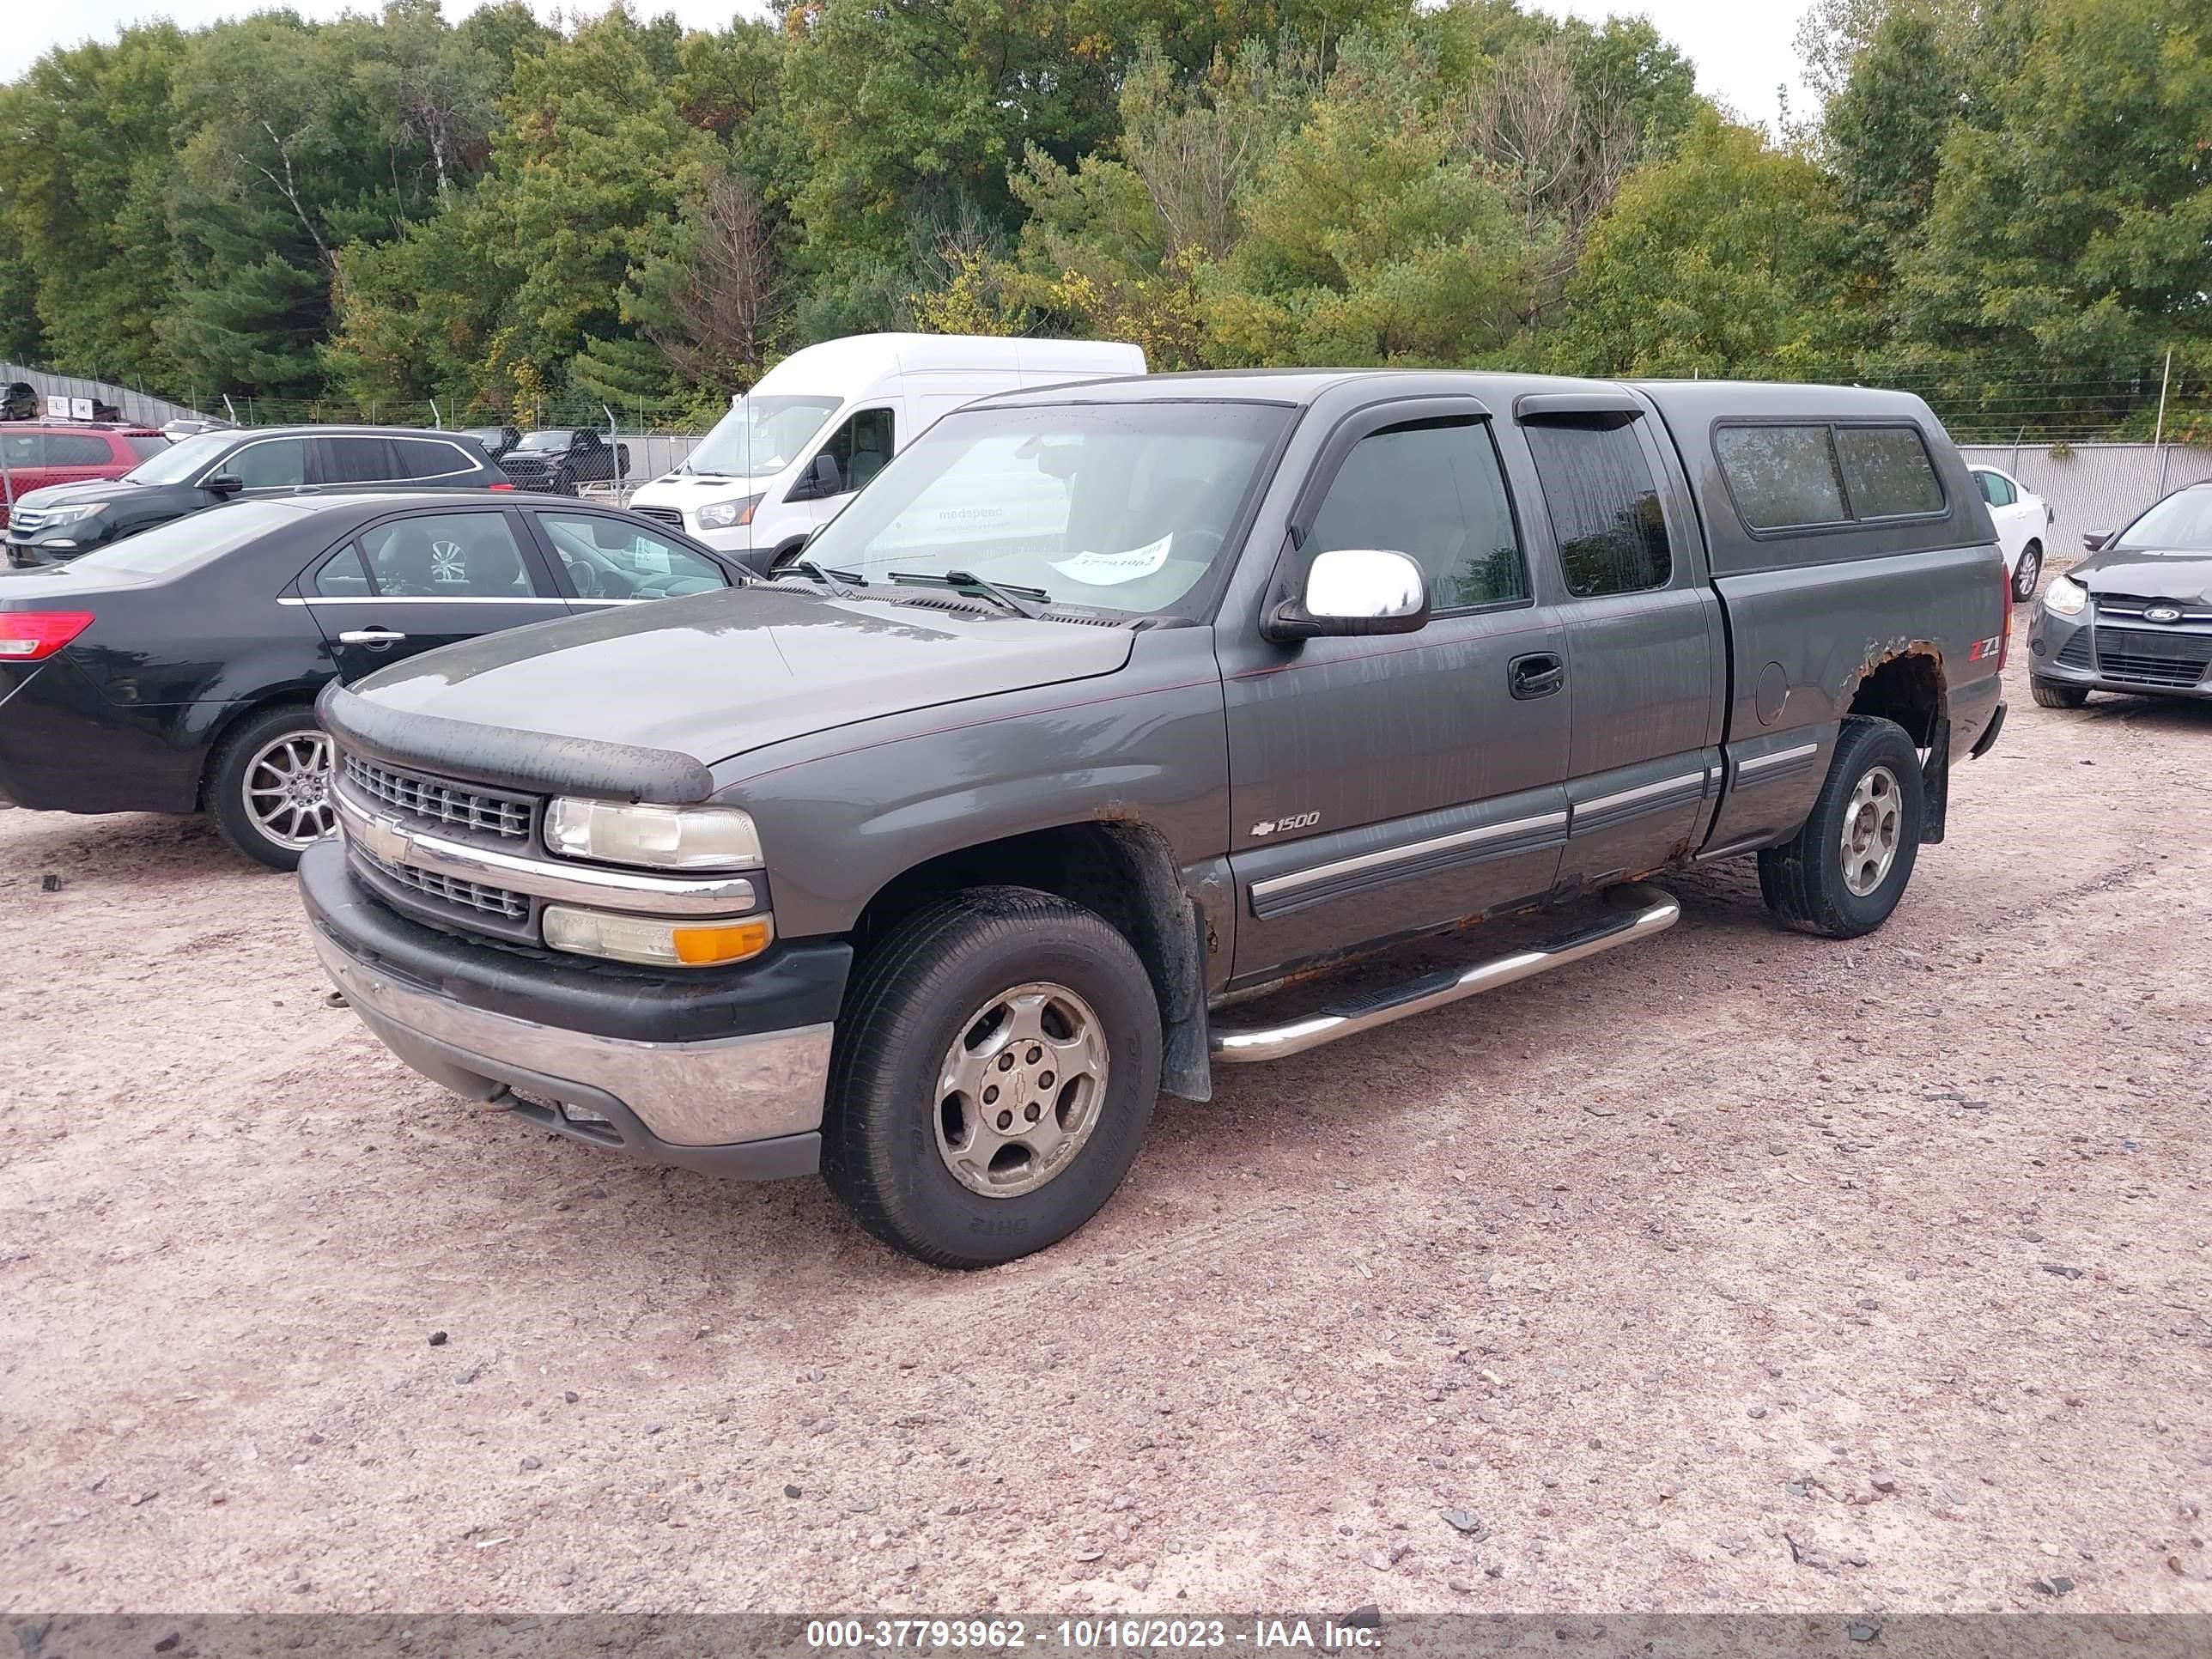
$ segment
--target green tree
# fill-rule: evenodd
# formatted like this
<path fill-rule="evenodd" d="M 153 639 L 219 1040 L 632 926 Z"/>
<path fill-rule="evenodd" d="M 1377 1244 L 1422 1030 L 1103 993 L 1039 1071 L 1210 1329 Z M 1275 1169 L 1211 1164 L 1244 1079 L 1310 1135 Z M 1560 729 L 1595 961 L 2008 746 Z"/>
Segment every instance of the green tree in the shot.
<path fill-rule="evenodd" d="M 1971 110 L 1944 137 L 1923 238 L 1905 263 L 1903 313 L 1911 334 L 1941 354 L 1977 353 L 2009 362 L 2030 356 L 2086 374 L 2117 376 L 2150 362 L 2166 344 L 2212 338 L 2212 313 L 2205 307 L 2206 257 L 2212 228 L 2212 16 L 2197 0 L 2041 0 L 2031 19 L 1996 17 L 2017 31 L 1996 54 L 2000 69 L 1976 88 Z"/>
<path fill-rule="evenodd" d="M 1831 181 L 1810 162 L 1772 148 L 1757 131 L 1726 124 L 1709 112 L 1692 123 L 1674 156 L 1632 174 L 1592 228 L 1567 289 L 1565 321 L 1546 342 L 1547 365 L 1564 372 L 1613 375 L 1815 379 L 1836 372 L 1850 338 L 1841 259 L 1845 229 Z"/>
<path fill-rule="evenodd" d="M 179 137 L 171 108 L 171 83 L 186 49 L 186 37 L 171 24 L 125 28 L 115 40 L 51 51 L 0 95 L 0 210 L 28 279 L 40 346 L 57 368 L 164 380 L 177 372 L 155 330 L 169 301 L 170 241 L 165 206 Z"/>

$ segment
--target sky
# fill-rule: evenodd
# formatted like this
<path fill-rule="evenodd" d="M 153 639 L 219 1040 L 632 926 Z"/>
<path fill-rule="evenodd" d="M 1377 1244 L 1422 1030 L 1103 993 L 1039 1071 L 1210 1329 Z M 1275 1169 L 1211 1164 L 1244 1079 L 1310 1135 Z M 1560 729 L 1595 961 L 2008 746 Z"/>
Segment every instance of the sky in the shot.
<path fill-rule="evenodd" d="M 1577 14 L 1597 21 L 1612 13 L 1644 14 L 1696 64 L 1699 89 L 1751 120 L 1771 124 L 1778 113 L 1776 87 L 1788 82 L 1791 103 L 1803 114 L 1806 102 L 1790 42 L 1808 0 L 1529 0 L 1537 8 L 1560 15 Z M 187 28 L 262 8 L 236 0 L 70 0 L 70 3 L 38 7 L 25 3 L 0 36 L 0 81 L 14 79 L 49 48 L 112 33 L 125 22 L 164 15 Z M 720 27 L 733 13 L 730 0 L 636 0 L 636 10 L 649 15 L 672 10 L 690 27 Z M 309 17 L 332 16 L 348 9 L 374 9 L 365 0 L 291 0 L 292 9 Z M 447 0 L 449 17 L 473 9 L 464 0 Z M 553 12 L 558 0 L 532 0 L 542 15 Z"/>

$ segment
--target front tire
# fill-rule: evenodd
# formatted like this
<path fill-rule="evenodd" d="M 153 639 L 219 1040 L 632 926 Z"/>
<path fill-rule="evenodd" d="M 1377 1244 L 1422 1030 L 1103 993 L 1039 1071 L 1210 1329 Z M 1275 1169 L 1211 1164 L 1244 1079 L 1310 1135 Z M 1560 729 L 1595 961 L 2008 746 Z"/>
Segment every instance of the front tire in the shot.
<path fill-rule="evenodd" d="M 255 714 L 226 736 L 210 763 L 204 794 L 222 836 L 237 850 L 274 870 L 293 871 L 307 847 L 334 831 L 334 809 L 330 794 L 332 745 L 316 723 L 311 705 L 276 706 Z"/>
<path fill-rule="evenodd" d="M 2030 678 L 2030 690 L 2033 701 L 2039 707 L 2060 709 L 2079 709 L 2086 704 L 2089 695 L 2087 688 Z"/>
<path fill-rule="evenodd" d="M 1827 776 L 1804 825 L 1791 841 L 1759 854 L 1760 890 L 1770 910 L 1796 929 L 1835 939 L 1857 938 L 1881 926 L 1895 908 L 1910 879 L 1920 842 L 1923 803 L 1919 756 L 1906 732 L 1890 720 L 1854 716 L 1844 720 Z"/>
<path fill-rule="evenodd" d="M 2031 540 L 2023 549 L 2014 569 L 2012 580 L 2014 599 L 2017 603 L 2027 603 L 2034 598 L 2043 561 L 2043 550 L 2039 541 Z"/>
<path fill-rule="evenodd" d="M 997 1265 L 1044 1248 L 1077 1231 L 1108 1201 L 1133 1161 L 1158 1092 L 1162 1042 L 1159 1007 L 1146 969 L 1126 939 L 1092 911 L 1036 890 L 1001 887 L 971 890 L 931 905 L 899 925 L 862 962 L 838 1026 L 823 1128 L 823 1176 L 869 1232 L 931 1265 L 966 1269 Z"/>

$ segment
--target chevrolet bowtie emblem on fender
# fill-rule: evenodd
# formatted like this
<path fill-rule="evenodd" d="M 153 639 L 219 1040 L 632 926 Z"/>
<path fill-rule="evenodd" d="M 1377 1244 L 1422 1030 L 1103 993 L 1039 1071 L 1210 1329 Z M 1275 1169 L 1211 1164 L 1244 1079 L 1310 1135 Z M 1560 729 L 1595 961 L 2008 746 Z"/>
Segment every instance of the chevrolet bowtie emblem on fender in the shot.
<path fill-rule="evenodd" d="M 2179 621 L 2183 613 L 2178 607 L 2166 605 L 2159 605 L 2148 607 L 2142 614 L 2146 621 L 2160 623 L 2170 623 Z"/>
<path fill-rule="evenodd" d="M 405 863 L 410 851 L 410 839 L 406 831 L 397 820 L 384 817 L 370 817 L 362 827 L 361 837 L 368 851 L 379 860 L 389 864 Z"/>

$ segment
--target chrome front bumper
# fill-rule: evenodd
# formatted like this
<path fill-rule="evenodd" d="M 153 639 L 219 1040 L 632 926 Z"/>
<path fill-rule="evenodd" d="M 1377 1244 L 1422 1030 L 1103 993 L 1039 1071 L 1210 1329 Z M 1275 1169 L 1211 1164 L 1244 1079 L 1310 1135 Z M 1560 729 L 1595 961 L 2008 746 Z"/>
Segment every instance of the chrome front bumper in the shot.
<path fill-rule="evenodd" d="M 659 1161 L 743 1176 L 804 1173 L 817 1155 L 833 1029 L 830 1024 L 696 1042 L 661 1043 L 621 1040 L 557 1028 L 467 1006 L 412 985 L 351 956 L 319 927 L 313 930 L 316 950 L 334 984 L 374 1034 L 410 1066 L 457 1093 L 503 1107 L 526 1107 L 509 1090 L 580 1109 L 580 1117 L 538 1107 L 528 1114 L 548 1127 Z M 773 1155 L 748 1158 L 746 1145 L 767 1142 L 782 1150 Z"/>

